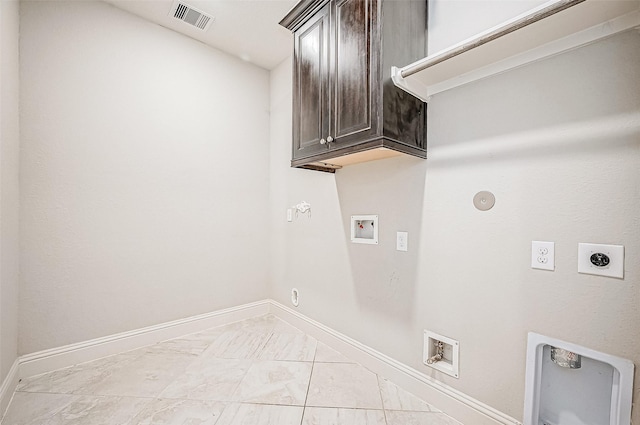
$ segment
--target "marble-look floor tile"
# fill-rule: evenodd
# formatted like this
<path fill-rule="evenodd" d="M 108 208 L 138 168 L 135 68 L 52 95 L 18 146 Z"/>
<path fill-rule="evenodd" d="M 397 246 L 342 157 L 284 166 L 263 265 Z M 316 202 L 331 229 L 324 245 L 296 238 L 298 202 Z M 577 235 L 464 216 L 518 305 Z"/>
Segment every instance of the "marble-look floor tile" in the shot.
<path fill-rule="evenodd" d="M 406 391 L 384 378 L 378 377 L 381 393 L 384 408 L 388 410 L 420 411 L 427 412 L 440 412 L 440 411 L 412 394 Z"/>
<path fill-rule="evenodd" d="M 39 393 L 16 393 L 2 424 L 9 425 L 99 425 L 107 424 L 114 425 L 128 424 L 131 419 L 149 403 L 151 399 L 122 397 L 100 396 L 82 396 Z"/>
<path fill-rule="evenodd" d="M 116 395 L 138 397 L 156 397 L 172 382 L 185 371 L 188 366 L 197 358 L 190 354 L 170 352 L 160 353 L 149 352 L 128 362 L 115 365 L 109 368 L 98 378 L 72 392 L 76 394 L 101 395 Z"/>
<path fill-rule="evenodd" d="M 268 334 L 272 332 L 278 322 L 282 321 L 270 313 L 266 315 L 264 315 L 225 325 L 226 330 L 236 330 L 248 332 Z"/>
<path fill-rule="evenodd" d="M 338 407 L 372 409 L 379 409 L 383 408 L 376 374 L 357 364 L 327 363 L 315 363 L 313 370 L 307 401 L 307 406 L 324 407 Z"/>
<path fill-rule="evenodd" d="M 2 425 L 36 425 L 47 424 L 55 414 L 67 407 L 77 396 L 62 394 L 30 393 L 16 392 L 2 421 Z"/>
<path fill-rule="evenodd" d="M 119 425 L 129 424 L 130 419 L 150 402 L 151 399 L 127 397 L 103 396 L 76 396 L 72 402 L 54 416 L 46 425 L 99 425 L 108 424 Z"/>
<path fill-rule="evenodd" d="M 304 405 L 312 367 L 312 363 L 281 361 L 256 361 L 248 371 L 234 394 L 234 400 L 242 402 L 289 405 Z"/>
<path fill-rule="evenodd" d="M 300 361 L 313 361 L 315 354 L 317 340 L 307 335 L 287 334 L 273 333 L 267 342 L 258 354 L 258 358 L 262 360 L 277 360 Z"/>
<path fill-rule="evenodd" d="M 24 378 L 18 386 L 17 391 L 32 392 L 69 393 L 77 392 L 80 389 L 106 378 L 112 369 L 123 366 L 133 361 L 136 356 L 125 353 L 123 354 L 115 355 L 65 368 L 32 377 Z"/>
<path fill-rule="evenodd" d="M 209 357 L 200 357 L 186 369 L 185 373 L 181 375 L 160 394 L 159 398 L 173 398 L 203 400 L 232 401 L 232 395 L 241 382 L 252 363 L 250 360 L 234 359 L 221 359 Z"/>
<path fill-rule="evenodd" d="M 185 337 L 181 337 L 175 339 L 167 340 L 151 346 L 147 347 L 147 351 L 159 353 L 166 352 L 172 352 L 190 354 L 197 356 L 204 352 L 211 344 L 214 339 L 210 341 L 203 339 L 193 339 Z"/>
<path fill-rule="evenodd" d="M 186 340 L 195 341 L 199 341 L 204 342 L 210 344 L 222 334 L 226 332 L 231 331 L 227 325 L 223 325 L 216 327 L 212 328 L 202 331 L 186 335 L 179 337 L 179 339 Z"/>
<path fill-rule="evenodd" d="M 316 351 L 315 362 L 336 363 L 356 363 L 342 354 L 323 343 L 318 342 Z"/>
<path fill-rule="evenodd" d="M 156 399 L 149 402 L 145 408 L 132 419 L 127 425 L 212 425 L 216 424 L 221 414 L 225 407 L 224 403 L 208 401 L 192 400 L 178 400 Z"/>
<path fill-rule="evenodd" d="M 430 412 L 421 412 L 395 411 L 387 410 L 385 412 L 387 420 L 387 425 L 461 425 L 460 423 L 447 415 L 442 413 Z"/>
<path fill-rule="evenodd" d="M 321 425 L 461 425 L 453 419 L 421 400 L 283 321 L 270 314 L 169 340 L 139 349 L 21 380 L 1 425 Z"/>
<path fill-rule="evenodd" d="M 340 408 L 325 408 L 307 407 L 305 410 L 302 425 L 386 425 L 384 413 L 382 410 L 350 409 Z"/>
<path fill-rule="evenodd" d="M 216 425 L 299 425 L 303 414 L 303 407 L 295 406 L 286 406 L 236 403 L 230 405 L 225 409 Z"/>
<path fill-rule="evenodd" d="M 208 348 L 204 352 L 202 356 L 232 359 L 249 359 L 254 358 L 263 347 L 269 338 L 270 334 L 259 333 L 243 331 L 237 331 L 226 331 L 216 338 Z"/>
<path fill-rule="evenodd" d="M 301 330 L 293 326 L 282 320 L 278 319 L 276 322 L 274 327 L 272 331 L 274 333 L 285 333 L 290 334 L 305 335 L 305 333 Z"/>

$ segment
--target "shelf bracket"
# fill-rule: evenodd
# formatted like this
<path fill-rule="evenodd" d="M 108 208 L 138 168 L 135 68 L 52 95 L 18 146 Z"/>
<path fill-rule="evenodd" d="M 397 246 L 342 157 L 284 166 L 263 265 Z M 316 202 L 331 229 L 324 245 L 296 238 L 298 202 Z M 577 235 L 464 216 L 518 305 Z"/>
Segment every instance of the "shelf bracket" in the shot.
<path fill-rule="evenodd" d="M 423 86 L 422 84 L 410 81 L 406 79 L 402 76 L 402 69 L 392 65 L 391 72 L 391 77 L 393 82 L 395 86 L 405 91 L 426 103 L 430 102 L 431 96 L 424 96 L 419 93 L 427 91 L 427 87 Z"/>

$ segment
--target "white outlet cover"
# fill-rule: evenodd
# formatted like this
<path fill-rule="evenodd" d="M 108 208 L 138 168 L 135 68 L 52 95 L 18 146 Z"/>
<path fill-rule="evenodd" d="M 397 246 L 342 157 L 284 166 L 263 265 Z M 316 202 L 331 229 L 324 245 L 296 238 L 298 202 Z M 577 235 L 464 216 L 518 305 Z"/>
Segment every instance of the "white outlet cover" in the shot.
<path fill-rule="evenodd" d="M 592 243 L 578 243 L 578 273 L 597 275 L 609 277 L 624 279 L 624 246 L 620 245 L 590 244 Z M 593 264 L 600 263 L 601 265 Z"/>
<path fill-rule="evenodd" d="M 408 251 L 408 232 L 397 232 L 397 243 L 396 250 L 399 251 Z"/>
<path fill-rule="evenodd" d="M 531 268 L 538 269 L 554 271 L 555 269 L 555 242 L 537 241 L 532 241 L 531 246 Z"/>

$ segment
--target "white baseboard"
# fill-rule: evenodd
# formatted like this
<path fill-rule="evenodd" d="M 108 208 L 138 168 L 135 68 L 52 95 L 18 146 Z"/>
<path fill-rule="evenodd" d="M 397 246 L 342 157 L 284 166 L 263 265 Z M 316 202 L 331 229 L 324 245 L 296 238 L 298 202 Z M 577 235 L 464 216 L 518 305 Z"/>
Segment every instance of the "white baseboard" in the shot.
<path fill-rule="evenodd" d="M 16 359 L 13 364 L 4 380 L 2 382 L 0 386 L 0 422 L 4 415 L 19 381 L 19 361 L 20 360 Z"/>
<path fill-rule="evenodd" d="M 62 368 L 139 348 L 166 340 L 226 324 L 269 313 L 270 304 L 268 300 L 261 301 L 164 323 L 139 329 L 41 351 L 21 356 L 19 360 L 19 377 L 23 378 L 40 374 Z"/>
<path fill-rule="evenodd" d="M 382 353 L 303 315 L 298 312 L 275 301 L 270 300 L 270 312 L 285 321 L 296 327 L 376 373 L 388 379 L 422 399 L 426 400 L 450 416 L 464 424 L 483 425 L 523 425 L 519 421 L 481 402 Z"/>

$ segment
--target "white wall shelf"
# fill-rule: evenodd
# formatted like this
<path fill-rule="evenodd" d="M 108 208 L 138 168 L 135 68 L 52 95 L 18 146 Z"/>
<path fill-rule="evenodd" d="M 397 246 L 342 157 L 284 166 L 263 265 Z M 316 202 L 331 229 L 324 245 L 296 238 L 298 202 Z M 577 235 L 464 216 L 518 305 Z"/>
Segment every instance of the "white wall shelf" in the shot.
<path fill-rule="evenodd" d="M 392 67 L 392 79 L 397 86 L 426 102 L 434 94 L 581 46 L 618 33 L 640 27 L 640 0 L 553 0 L 512 19 L 402 68 Z"/>

